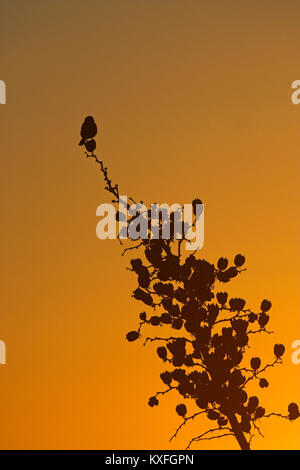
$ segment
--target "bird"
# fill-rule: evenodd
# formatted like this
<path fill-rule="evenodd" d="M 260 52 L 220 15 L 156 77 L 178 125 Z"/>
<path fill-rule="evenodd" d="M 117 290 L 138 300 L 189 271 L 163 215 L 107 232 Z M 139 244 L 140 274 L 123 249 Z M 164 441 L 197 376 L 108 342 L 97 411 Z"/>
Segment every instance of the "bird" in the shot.
<path fill-rule="evenodd" d="M 81 127 L 81 133 L 80 131 L 81 139 L 79 143 L 80 146 L 84 145 L 89 139 L 93 139 L 97 134 L 97 126 L 92 116 L 87 116 L 84 121 Z"/>

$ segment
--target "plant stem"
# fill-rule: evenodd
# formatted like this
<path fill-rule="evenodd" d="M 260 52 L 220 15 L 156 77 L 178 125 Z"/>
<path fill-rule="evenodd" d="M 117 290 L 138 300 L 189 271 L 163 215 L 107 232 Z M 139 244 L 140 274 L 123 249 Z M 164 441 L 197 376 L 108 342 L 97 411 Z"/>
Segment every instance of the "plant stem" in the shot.
<path fill-rule="evenodd" d="M 233 432 L 240 446 L 241 450 L 251 450 L 248 442 L 245 437 L 244 433 L 241 431 L 240 426 L 235 415 L 236 414 L 232 414 L 228 413 L 227 416 Z"/>

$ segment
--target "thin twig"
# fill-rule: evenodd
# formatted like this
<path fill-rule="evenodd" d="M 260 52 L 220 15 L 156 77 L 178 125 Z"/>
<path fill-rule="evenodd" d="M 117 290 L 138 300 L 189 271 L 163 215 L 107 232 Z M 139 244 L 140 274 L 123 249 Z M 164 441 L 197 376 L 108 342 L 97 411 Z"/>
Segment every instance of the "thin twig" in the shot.
<path fill-rule="evenodd" d="M 251 377 L 248 378 L 244 383 L 242 388 L 244 388 L 249 381 L 255 378 L 257 378 L 258 375 L 262 373 L 267 369 L 271 367 L 273 367 L 277 364 L 278 364 L 282 363 L 280 359 L 279 358 L 275 358 L 277 359 L 273 362 L 274 363 L 268 364 L 263 368 L 260 370 L 254 372 Z"/>
<path fill-rule="evenodd" d="M 144 343 L 144 347 L 146 345 L 149 340 L 149 342 L 158 341 L 166 341 L 166 342 L 174 340 L 180 340 L 178 339 L 185 340 L 187 342 L 192 343 L 192 341 L 184 337 L 168 337 L 170 338 L 155 337 L 153 338 L 147 337 Z"/>
<path fill-rule="evenodd" d="M 193 442 L 203 440 L 209 440 L 217 438 L 219 438 L 230 435 L 234 435 L 232 432 L 217 436 L 212 436 L 208 438 L 205 438 L 206 435 L 213 432 L 220 431 L 220 428 L 213 428 L 215 429 L 211 429 L 198 436 L 193 438 L 189 443 L 185 450 L 188 450 Z M 226 428 L 222 428 L 222 430 L 227 430 L 232 431 L 231 428 L 227 427 Z"/>
<path fill-rule="evenodd" d="M 202 414 L 205 413 L 205 409 L 204 411 L 198 412 L 191 416 L 186 418 L 185 417 L 183 418 L 184 420 L 169 440 L 170 443 L 177 435 L 180 430 L 187 422 L 188 421 L 193 419 L 197 416 Z"/>

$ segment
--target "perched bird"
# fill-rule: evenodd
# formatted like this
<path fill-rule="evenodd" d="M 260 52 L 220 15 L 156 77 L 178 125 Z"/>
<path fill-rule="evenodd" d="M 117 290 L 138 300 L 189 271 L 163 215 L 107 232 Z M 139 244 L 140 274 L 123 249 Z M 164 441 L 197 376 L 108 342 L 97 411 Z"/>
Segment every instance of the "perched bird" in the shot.
<path fill-rule="evenodd" d="M 89 139 L 93 139 L 97 134 L 97 126 L 92 116 L 87 116 L 89 117 L 86 117 L 81 127 L 81 133 L 80 131 L 81 139 L 78 145 L 82 145 L 86 143 Z"/>

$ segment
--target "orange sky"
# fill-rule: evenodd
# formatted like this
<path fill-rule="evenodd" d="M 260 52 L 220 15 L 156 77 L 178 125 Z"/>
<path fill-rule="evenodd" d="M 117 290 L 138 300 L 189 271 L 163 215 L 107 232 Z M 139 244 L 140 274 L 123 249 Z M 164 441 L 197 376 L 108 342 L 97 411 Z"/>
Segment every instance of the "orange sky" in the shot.
<path fill-rule="evenodd" d="M 118 242 L 96 239 L 96 206 L 109 200 L 94 162 L 84 159 L 78 144 L 80 123 L 85 116 L 93 113 L 99 125 L 98 150 L 123 193 L 150 202 L 186 203 L 199 196 L 205 203 L 205 245 L 200 255 L 215 263 L 219 256 L 232 257 L 241 251 L 247 258 L 247 271 L 231 284 L 231 292 L 244 298 L 256 310 L 264 297 L 272 300 L 272 337 L 255 338 L 255 351 L 271 356 L 274 342 L 283 342 L 287 349 L 284 366 L 269 373 L 271 387 L 259 393 L 271 411 L 286 412 L 287 403 L 300 400 L 300 366 L 291 364 L 292 342 L 300 337 L 299 304 L 299 107 L 291 104 L 291 82 L 299 78 L 299 2 L 295 0 L 210 1 L 196 0 L 88 0 L 2 1 L 0 7 L 1 80 L 7 83 L 7 104 L 0 107 L 2 169 L 0 175 L 2 225 L 1 236 L 1 338 L 7 343 L 7 365 L 1 367 L 0 448 L 181 449 L 206 423 L 196 422 L 169 445 L 168 440 L 180 422 L 173 408 L 178 401 L 166 398 L 157 409 L 147 407 L 148 397 L 163 387 L 158 375 L 163 368 L 153 349 L 124 341 L 126 332 L 135 328 L 140 306 L 129 295 L 136 286 L 134 275 L 125 270 L 130 258 L 122 257 Z M 255 438 L 254 449 L 300 449 L 300 423 L 265 420 L 261 427 L 266 439 Z M 226 440 L 203 443 L 199 448 L 238 448 L 230 437 Z"/>

